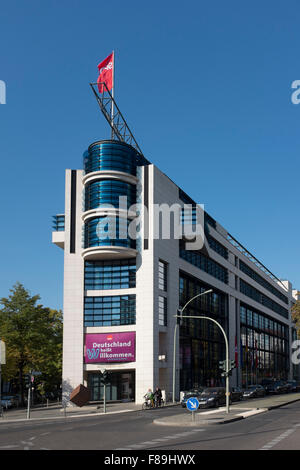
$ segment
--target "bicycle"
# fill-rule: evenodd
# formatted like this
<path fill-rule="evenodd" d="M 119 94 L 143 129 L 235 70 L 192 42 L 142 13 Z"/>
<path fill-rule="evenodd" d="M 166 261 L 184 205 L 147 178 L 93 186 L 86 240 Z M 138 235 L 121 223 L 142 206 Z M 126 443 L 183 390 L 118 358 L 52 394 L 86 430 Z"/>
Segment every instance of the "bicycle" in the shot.
<path fill-rule="evenodd" d="M 142 406 L 142 410 L 151 409 L 153 409 L 155 406 L 155 404 L 152 404 L 151 400 L 148 398 L 144 397 L 145 399 L 145 401 Z"/>
<path fill-rule="evenodd" d="M 160 408 L 165 406 L 165 402 L 163 398 L 161 398 L 159 402 L 159 400 L 155 400 L 154 405 L 155 408 Z"/>

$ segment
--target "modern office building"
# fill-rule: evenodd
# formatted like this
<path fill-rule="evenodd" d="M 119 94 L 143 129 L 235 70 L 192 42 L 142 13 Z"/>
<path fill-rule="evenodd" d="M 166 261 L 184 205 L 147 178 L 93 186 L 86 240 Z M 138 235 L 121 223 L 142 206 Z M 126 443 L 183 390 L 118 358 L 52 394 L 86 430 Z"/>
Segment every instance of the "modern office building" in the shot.
<path fill-rule="evenodd" d="M 168 217 L 168 207 L 180 207 L 180 224 L 195 222 L 196 204 L 190 197 L 154 165 L 147 161 L 134 147 L 118 140 L 105 140 L 92 143 L 84 155 L 83 169 L 66 171 L 64 214 L 56 215 L 52 242 L 64 249 L 64 283 L 63 392 L 66 397 L 79 383 L 91 388 L 92 400 L 98 400 L 104 396 L 99 373 L 103 368 L 109 371 L 108 399 L 142 401 L 146 391 L 157 386 L 171 395 L 173 383 L 174 334 L 177 310 L 197 294 L 212 289 L 210 293 L 200 296 L 186 307 L 185 315 L 203 315 L 216 319 L 225 330 L 229 340 L 230 358 L 238 361 L 238 368 L 233 371 L 230 384 L 244 386 L 271 377 L 292 379 L 291 350 L 293 324 L 291 318 L 291 308 L 293 300 L 291 283 L 277 278 L 210 215 L 204 213 L 204 246 L 191 249 L 184 238 L 161 232 L 160 222 Z M 225 359 L 224 337 L 218 327 L 208 320 L 183 318 L 175 340 L 176 372 L 176 393 L 203 385 L 220 385 L 224 383 L 218 362 Z M 184 205 L 188 205 L 191 212 L 182 212 Z"/>

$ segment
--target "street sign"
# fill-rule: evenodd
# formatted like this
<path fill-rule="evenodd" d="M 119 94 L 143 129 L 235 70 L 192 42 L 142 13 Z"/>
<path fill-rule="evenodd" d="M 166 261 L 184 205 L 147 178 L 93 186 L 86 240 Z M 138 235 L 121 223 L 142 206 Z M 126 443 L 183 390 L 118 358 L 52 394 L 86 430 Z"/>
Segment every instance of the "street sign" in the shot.
<path fill-rule="evenodd" d="M 191 397 L 193 398 L 189 398 L 186 403 L 186 407 L 191 411 L 195 411 L 197 410 L 199 406 L 199 402 L 197 398 L 195 397 Z"/>

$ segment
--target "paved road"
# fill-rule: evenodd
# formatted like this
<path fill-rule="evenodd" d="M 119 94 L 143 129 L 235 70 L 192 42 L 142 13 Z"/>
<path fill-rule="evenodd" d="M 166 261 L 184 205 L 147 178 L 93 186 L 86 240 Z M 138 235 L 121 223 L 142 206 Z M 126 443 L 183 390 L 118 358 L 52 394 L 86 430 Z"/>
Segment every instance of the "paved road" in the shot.
<path fill-rule="evenodd" d="M 300 401 L 241 421 L 224 425 L 212 425 L 194 428 L 153 425 L 153 420 L 159 416 L 169 416 L 175 413 L 188 413 L 178 407 L 147 411 L 130 412 L 104 416 L 91 416 L 84 418 L 63 418 L 59 420 L 1 424 L 0 429 L 0 450 L 56 450 L 60 449 L 69 450 L 117 450 L 191 450 L 244 450 L 248 449 L 255 450 L 295 450 L 300 448 Z"/>

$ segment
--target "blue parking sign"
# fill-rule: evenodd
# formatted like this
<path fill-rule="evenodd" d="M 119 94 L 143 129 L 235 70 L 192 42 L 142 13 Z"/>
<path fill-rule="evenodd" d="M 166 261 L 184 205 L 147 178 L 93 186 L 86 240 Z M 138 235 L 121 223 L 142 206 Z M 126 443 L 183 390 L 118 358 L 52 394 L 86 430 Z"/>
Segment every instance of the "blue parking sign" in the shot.
<path fill-rule="evenodd" d="M 189 398 L 186 403 L 187 408 L 191 411 L 195 411 L 197 410 L 199 406 L 199 402 L 197 398 L 193 397 L 194 398 Z"/>

